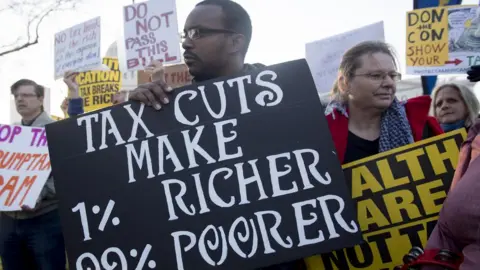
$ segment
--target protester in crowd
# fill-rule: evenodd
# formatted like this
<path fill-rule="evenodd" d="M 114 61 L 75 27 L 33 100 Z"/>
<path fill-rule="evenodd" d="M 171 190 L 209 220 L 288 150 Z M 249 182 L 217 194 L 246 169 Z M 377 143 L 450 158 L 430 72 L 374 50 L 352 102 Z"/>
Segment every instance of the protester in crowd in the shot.
<path fill-rule="evenodd" d="M 22 206 L 22 211 L 0 212 L 0 255 L 4 270 L 35 269 L 64 270 L 66 266 L 65 249 L 58 210 L 58 206 L 53 179 L 50 177 L 46 182 L 37 201 L 36 206 L 32 209 L 26 206 Z M 55 121 L 44 111 L 43 104 L 45 93 L 44 87 L 31 80 L 22 79 L 11 85 L 11 93 L 14 97 L 17 111 L 22 116 L 21 123 L 14 123 L 18 125 L 37 127 L 42 127 Z"/>
<path fill-rule="evenodd" d="M 182 45 L 185 50 L 184 54 L 185 62 L 193 78 L 192 82 L 198 82 L 225 76 L 238 75 L 265 66 L 261 64 L 250 65 L 244 63 L 245 58 L 252 35 L 252 27 L 249 15 L 239 4 L 232 1 L 218 0 L 206 0 L 197 4 L 193 11 L 189 14 L 185 23 L 183 41 Z M 166 84 L 163 76 L 160 72 L 157 77 L 152 77 L 152 82 L 141 85 L 130 93 L 129 99 L 140 101 L 158 110 L 164 105 L 169 103 L 168 95 L 173 89 Z M 281 270 L 306 269 L 303 260 L 268 267 L 264 270 Z M 158 65 L 152 69 L 160 67 Z"/>
<path fill-rule="evenodd" d="M 428 240 L 425 252 L 428 253 L 440 250 L 448 250 L 456 258 L 464 257 L 459 269 L 466 270 L 478 269 L 478 265 L 480 265 L 480 217 L 478 209 L 479 202 L 477 198 L 480 191 L 480 181 L 477 180 L 480 173 L 480 142 L 480 120 L 477 119 L 470 127 L 467 137 L 461 148 L 458 162 L 449 192 L 447 197 L 440 212 L 438 221 Z M 468 78 L 471 82 L 476 82 L 480 81 L 480 66 L 472 66 L 467 72 Z M 420 269 L 425 270 L 440 270 L 445 268 L 440 266 L 424 264 Z"/>
<path fill-rule="evenodd" d="M 475 124 L 470 128 L 467 138 L 462 147 L 457 167 L 452 184 L 451 188 L 440 212 L 438 221 L 436 226 L 431 234 L 426 246 L 426 250 L 435 249 L 446 249 L 458 254 L 463 254 L 464 260 L 460 268 L 463 270 L 478 270 L 480 263 L 480 213 L 478 209 L 480 202 L 478 194 L 480 193 L 480 158 L 478 158 L 480 151 L 480 120 L 477 120 Z M 426 266 L 421 269 L 427 270 L 442 269 L 438 267 L 430 266 Z"/>
<path fill-rule="evenodd" d="M 76 78 L 78 74 L 78 72 L 67 71 L 64 76 L 64 83 L 67 85 L 68 89 L 68 107 L 67 112 L 69 116 L 74 116 L 79 115 L 84 113 L 84 109 L 83 100 L 79 95 L 79 87 L 77 81 L 76 83 Z"/>
<path fill-rule="evenodd" d="M 478 100 L 472 90 L 470 90 L 467 86 L 454 83 L 442 84 L 434 90 L 432 94 L 432 101 L 431 110 L 433 115 L 441 125 L 442 129 L 446 132 L 462 128 L 466 128 L 468 130 L 475 122 L 480 109 L 480 105 Z"/>
<path fill-rule="evenodd" d="M 76 81 L 76 77 L 78 74 L 78 72 L 73 72 L 69 71 L 64 74 L 64 81 L 68 88 L 69 93 L 69 97 L 66 98 L 67 106 L 62 105 L 62 112 L 64 107 L 67 107 L 67 114 L 70 116 L 75 116 L 84 113 L 84 109 L 83 100 L 79 95 L 79 87 Z M 114 105 L 128 101 L 128 91 L 122 90 L 113 95 L 112 104 Z"/>
<path fill-rule="evenodd" d="M 396 82 L 400 80 L 402 75 L 398 72 L 394 54 L 390 46 L 383 42 L 373 41 L 368 41 L 359 44 L 348 50 L 342 57 L 338 77 L 332 92 L 332 100 L 325 111 L 328 123 L 337 152 L 337 156 L 342 164 L 347 163 L 399 147 L 442 133 L 442 129 L 434 118 L 428 116 L 431 100 L 430 96 L 422 96 L 410 99 L 405 102 L 400 102 L 395 98 Z"/>

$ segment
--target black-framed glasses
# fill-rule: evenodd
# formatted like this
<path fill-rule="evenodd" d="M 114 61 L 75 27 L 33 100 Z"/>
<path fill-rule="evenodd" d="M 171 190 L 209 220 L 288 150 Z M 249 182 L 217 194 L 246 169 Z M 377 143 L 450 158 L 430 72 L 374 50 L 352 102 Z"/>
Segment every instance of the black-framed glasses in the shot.
<path fill-rule="evenodd" d="M 391 78 L 394 81 L 400 81 L 402 77 L 401 73 L 395 72 L 372 72 L 370 73 L 358 74 L 354 74 L 354 76 L 361 76 L 365 77 L 374 81 L 380 82 L 384 81 L 387 77 L 387 76 Z"/>
<path fill-rule="evenodd" d="M 182 41 L 186 39 L 187 37 L 191 40 L 196 40 L 209 35 L 216 34 L 236 34 L 236 32 L 230 30 L 222 29 L 199 28 L 198 28 L 192 28 L 183 32 L 181 35 L 181 39 Z"/>

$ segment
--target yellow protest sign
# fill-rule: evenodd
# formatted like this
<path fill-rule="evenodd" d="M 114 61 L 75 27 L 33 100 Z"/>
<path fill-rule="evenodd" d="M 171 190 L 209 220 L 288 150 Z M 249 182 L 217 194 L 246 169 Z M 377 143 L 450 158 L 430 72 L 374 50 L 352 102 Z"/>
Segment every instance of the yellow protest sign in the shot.
<path fill-rule="evenodd" d="M 448 28 L 448 7 L 437 7 L 435 8 L 417 9 L 407 13 L 407 41 L 406 46 L 407 62 L 407 66 L 443 66 L 448 59 L 449 55 L 448 46 L 449 39 Z"/>
<path fill-rule="evenodd" d="M 114 58 L 104 58 L 102 63 L 109 67 L 110 71 L 94 71 L 80 72 L 76 79 L 79 86 L 80 97 L 82 97 L 84 101 L 84 111 L 87 112 L 104 108 L 112 105 L 112 96 L 120 90 L 122 74 L 119 69 L 118 59 Z"/>
<path fill-rule="evenodd" d="M 478 5 L 451 5 L 432 8 L 418 9 L 407 13 L 406 24 L 407 28 L 406 43 L 406 74 L 417 75 L 464 74 L 471 66 L 480 64 L 480 44 L 478 41 L 478 34 L 480 31 L 480 16 L 477 14 L 480 9 Z M 439 6 L 445 3 L 439 2 Z"/>
<path fill-rule="evenodd" d="M 402 265 L 402 259 L 413 246 L 424 246 L 437 221 L 439 212 L 451 183 L 456 165 L 458 161 L 459 147 L 466 137 L 465 129 L 461 129 L 386 152 L 344 165 L 343 169 L 354 200 L 357 204 L 357 212 L 359 225 L 366 242 L 360 245 L 326 254 L 313 256 L 305 259 L 308 270 L 357 269 L 392 269 L 398 265 Z"/>

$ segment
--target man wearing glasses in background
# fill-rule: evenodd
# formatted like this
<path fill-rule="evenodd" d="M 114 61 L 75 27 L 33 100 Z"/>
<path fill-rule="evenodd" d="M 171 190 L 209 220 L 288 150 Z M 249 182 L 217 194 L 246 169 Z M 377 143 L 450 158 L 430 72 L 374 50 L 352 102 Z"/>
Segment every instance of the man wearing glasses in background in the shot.
<path fill-rule="evenodd" d="M 65 249 L 58 210 L 58 201 L 56 197 L 53 178 L 49 177 L 43 188 L 34 209 L 23 207 L 23 211 L 7 212 L 0 212 L 0 255 L 4 270 L 37 269 L 64 270 L 66 265 Z M 11 85 L 11 92 L 14 97 L 17 111 L 22 117 L 21 123 L 13 123 L 17 125 L 42 127 L 55 121 L 44 111 L 43 104 L 45 93 L 44 87 L 31 80 L 22 79 Z"/>

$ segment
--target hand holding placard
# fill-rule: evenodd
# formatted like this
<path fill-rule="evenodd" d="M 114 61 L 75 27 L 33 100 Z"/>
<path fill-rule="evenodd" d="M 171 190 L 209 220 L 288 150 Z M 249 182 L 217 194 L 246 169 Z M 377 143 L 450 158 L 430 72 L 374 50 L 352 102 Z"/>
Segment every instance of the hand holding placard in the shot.
<path fill-rule="evenodd" d="M 161 104 L 169 104 L 169 99 L 167 94 L 172 92 L 172 88 L 166 84 L 164 75 L 165 71 L 163 65 L 160 61 L 154 61 L 144 70 L 152 74 L 152 83 L 143 84 L 131 92 L 129 96 L 129 100 L 134 100 L 139 101 L 149 106 L 153 106 L 157 110 L 161 110 Z"/>
<path fill-rule="evenodd" d="M 76 80 L 77 76 L 80 73 L 76 72 L 69 71 L 65 72 L 65 73 L 63 81 L 67 85 L 68 89 L 68 97 L 71 98 L 78 98 L 79 96 L 79 88 L 78 84 Z"/>
<path fill-rule="evenodd" d="M 159 60 L 154 60 L 145 68 L 145 72 L 151 76 L 151 80 L 154 81 L 160 80 L 161 81 L 165 81 L 165 69 L 163 66 L 162 62 L 158 61 Z"/>

